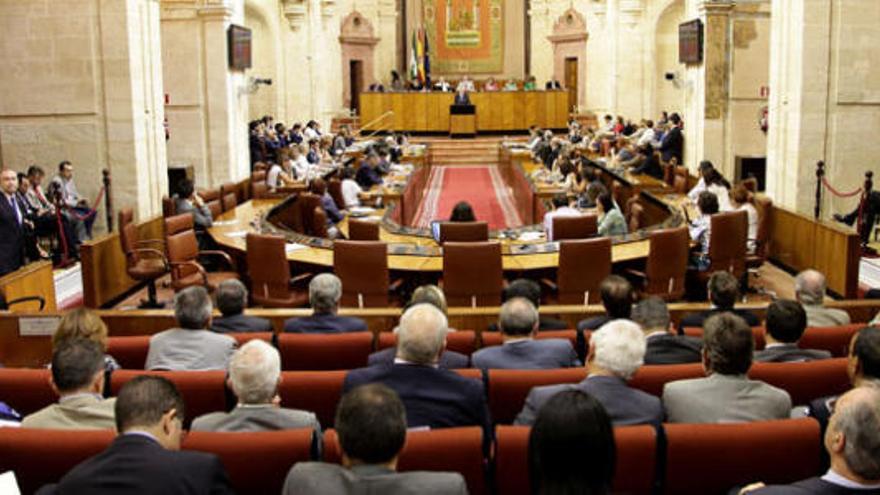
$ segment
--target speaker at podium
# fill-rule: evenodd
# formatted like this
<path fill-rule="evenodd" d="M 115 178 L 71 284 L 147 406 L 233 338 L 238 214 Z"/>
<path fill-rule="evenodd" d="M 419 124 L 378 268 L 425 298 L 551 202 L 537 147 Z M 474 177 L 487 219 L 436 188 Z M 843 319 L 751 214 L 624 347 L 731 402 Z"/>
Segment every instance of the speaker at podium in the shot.
<path fill-rule="evenodd" d="M 470 103 L 469 99 L 466 99 L 466 103 L 458 103 L 459 99 L 456 94 L 456 103 L 450 106 L 450 137 L 474 137 L 476 134 L 476 107 Z"/>

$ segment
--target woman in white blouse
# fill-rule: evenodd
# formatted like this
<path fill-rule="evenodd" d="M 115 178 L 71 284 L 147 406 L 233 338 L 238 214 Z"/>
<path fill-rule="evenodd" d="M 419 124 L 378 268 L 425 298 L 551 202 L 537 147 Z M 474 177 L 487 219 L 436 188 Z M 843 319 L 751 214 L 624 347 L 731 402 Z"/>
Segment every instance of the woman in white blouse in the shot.
<path fill-rule="evenodd" d="M 748 190 L 741 183 L 735 188 L 731 198 L 734 211 L 745 210 L 747 213 L 748 224 L 747 241 L 747 250 L 749 254 L 753 254 L 756 249 L 757 233 L 759 220 L 759 216 L 752 196 Z"/>

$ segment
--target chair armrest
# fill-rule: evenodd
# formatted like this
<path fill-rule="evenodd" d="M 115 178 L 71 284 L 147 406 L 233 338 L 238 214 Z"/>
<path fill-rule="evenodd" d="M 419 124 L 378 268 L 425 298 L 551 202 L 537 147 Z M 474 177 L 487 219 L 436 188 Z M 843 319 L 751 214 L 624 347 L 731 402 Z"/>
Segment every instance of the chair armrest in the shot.
<path fill-rule="evenodd" d="M 230 268 L 234 271 L 236 270 L 236 265 L 235 263 L 229 254 L 223 251 L 215 250 L 206 250 L 202 251 L 199 251 L 198 256 L 209 255 L 218 257 L 224 259 L 227 263 Z"/>
<path fill-rule="evenodd" d="M 166 270 L 169 268 L 169 263 L 167 259 L 164 254 L 160 251 L 156 249 L 148 248 L 137 248 L 133 250 L 134 253 L 150 255 L 153 257 L 158 258 L 162 260 Z"/>
<path fill-rule="evenodd" d="M 629 268 L 631 269 L 626 269 L 626 273 L 643 279 L 647 279 L 647 277 L 645 273 L 644 272 L 633 269 Z"/>
<path fill-rule="evenodd" d="M 392 281 L 389 285 L 389 291 L 395 291 L 399 290 L 402 285 L 404 281 L 403 279 L 397 279 Z"/>
<path fill-rule="evenodd" d="M 202 265 L 195 261 L 187 261 L 175 262 L 173 261 L 169 263 L 172 268 L 185 266 L 186 265 L 190 265 L 196 268 L 200 275 L 202 276 L 204 285 L 208 285 L 208 277 L 207 273 Z"/>
<path fill-rule="evenodd" d="M 140 240 L 136 241 L 136 244 L 141 245 L 148 245 L 152 244 L 156 245 L 160 245 L 164 246 L 165 242 L 164 240 L 160 239 L 143 239 L 145 240 Z"/>
<path fill-rule="evenodd" d="M 301 282 L 307 281 L 315 275 L 310 272 L 305 273 L 294 276 L 290 280 L 288 285 L 293 286 Z"/>
<path fill-rule="evenodd" d="M 558 290 L 558 285 L 553 281 L 547 278 L 543 278 L 539 281 L 553 292 L 557 292 Z"/>

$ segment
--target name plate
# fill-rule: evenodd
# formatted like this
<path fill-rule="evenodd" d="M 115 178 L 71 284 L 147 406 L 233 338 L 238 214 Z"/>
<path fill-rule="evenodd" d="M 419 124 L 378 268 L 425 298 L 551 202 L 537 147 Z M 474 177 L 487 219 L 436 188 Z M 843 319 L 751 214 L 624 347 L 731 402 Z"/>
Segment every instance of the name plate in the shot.
<path fill-rule="evenodd" d="M 21 317 L 19 320 L 19 336 L 52 336 L 60 323 L 60 317 Z"/>

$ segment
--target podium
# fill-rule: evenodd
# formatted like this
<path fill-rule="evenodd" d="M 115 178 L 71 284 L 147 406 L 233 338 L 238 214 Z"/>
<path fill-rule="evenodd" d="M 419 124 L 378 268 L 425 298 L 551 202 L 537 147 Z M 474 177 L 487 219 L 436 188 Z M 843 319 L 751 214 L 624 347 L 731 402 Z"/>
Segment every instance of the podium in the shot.
<path fill-rule="evenodd" d="M 449 109 L 450 113 L 450 137 L 474 137 L 476 134 L 476 113 L 474 104 L 458 105 L 452 104 Z"/>

